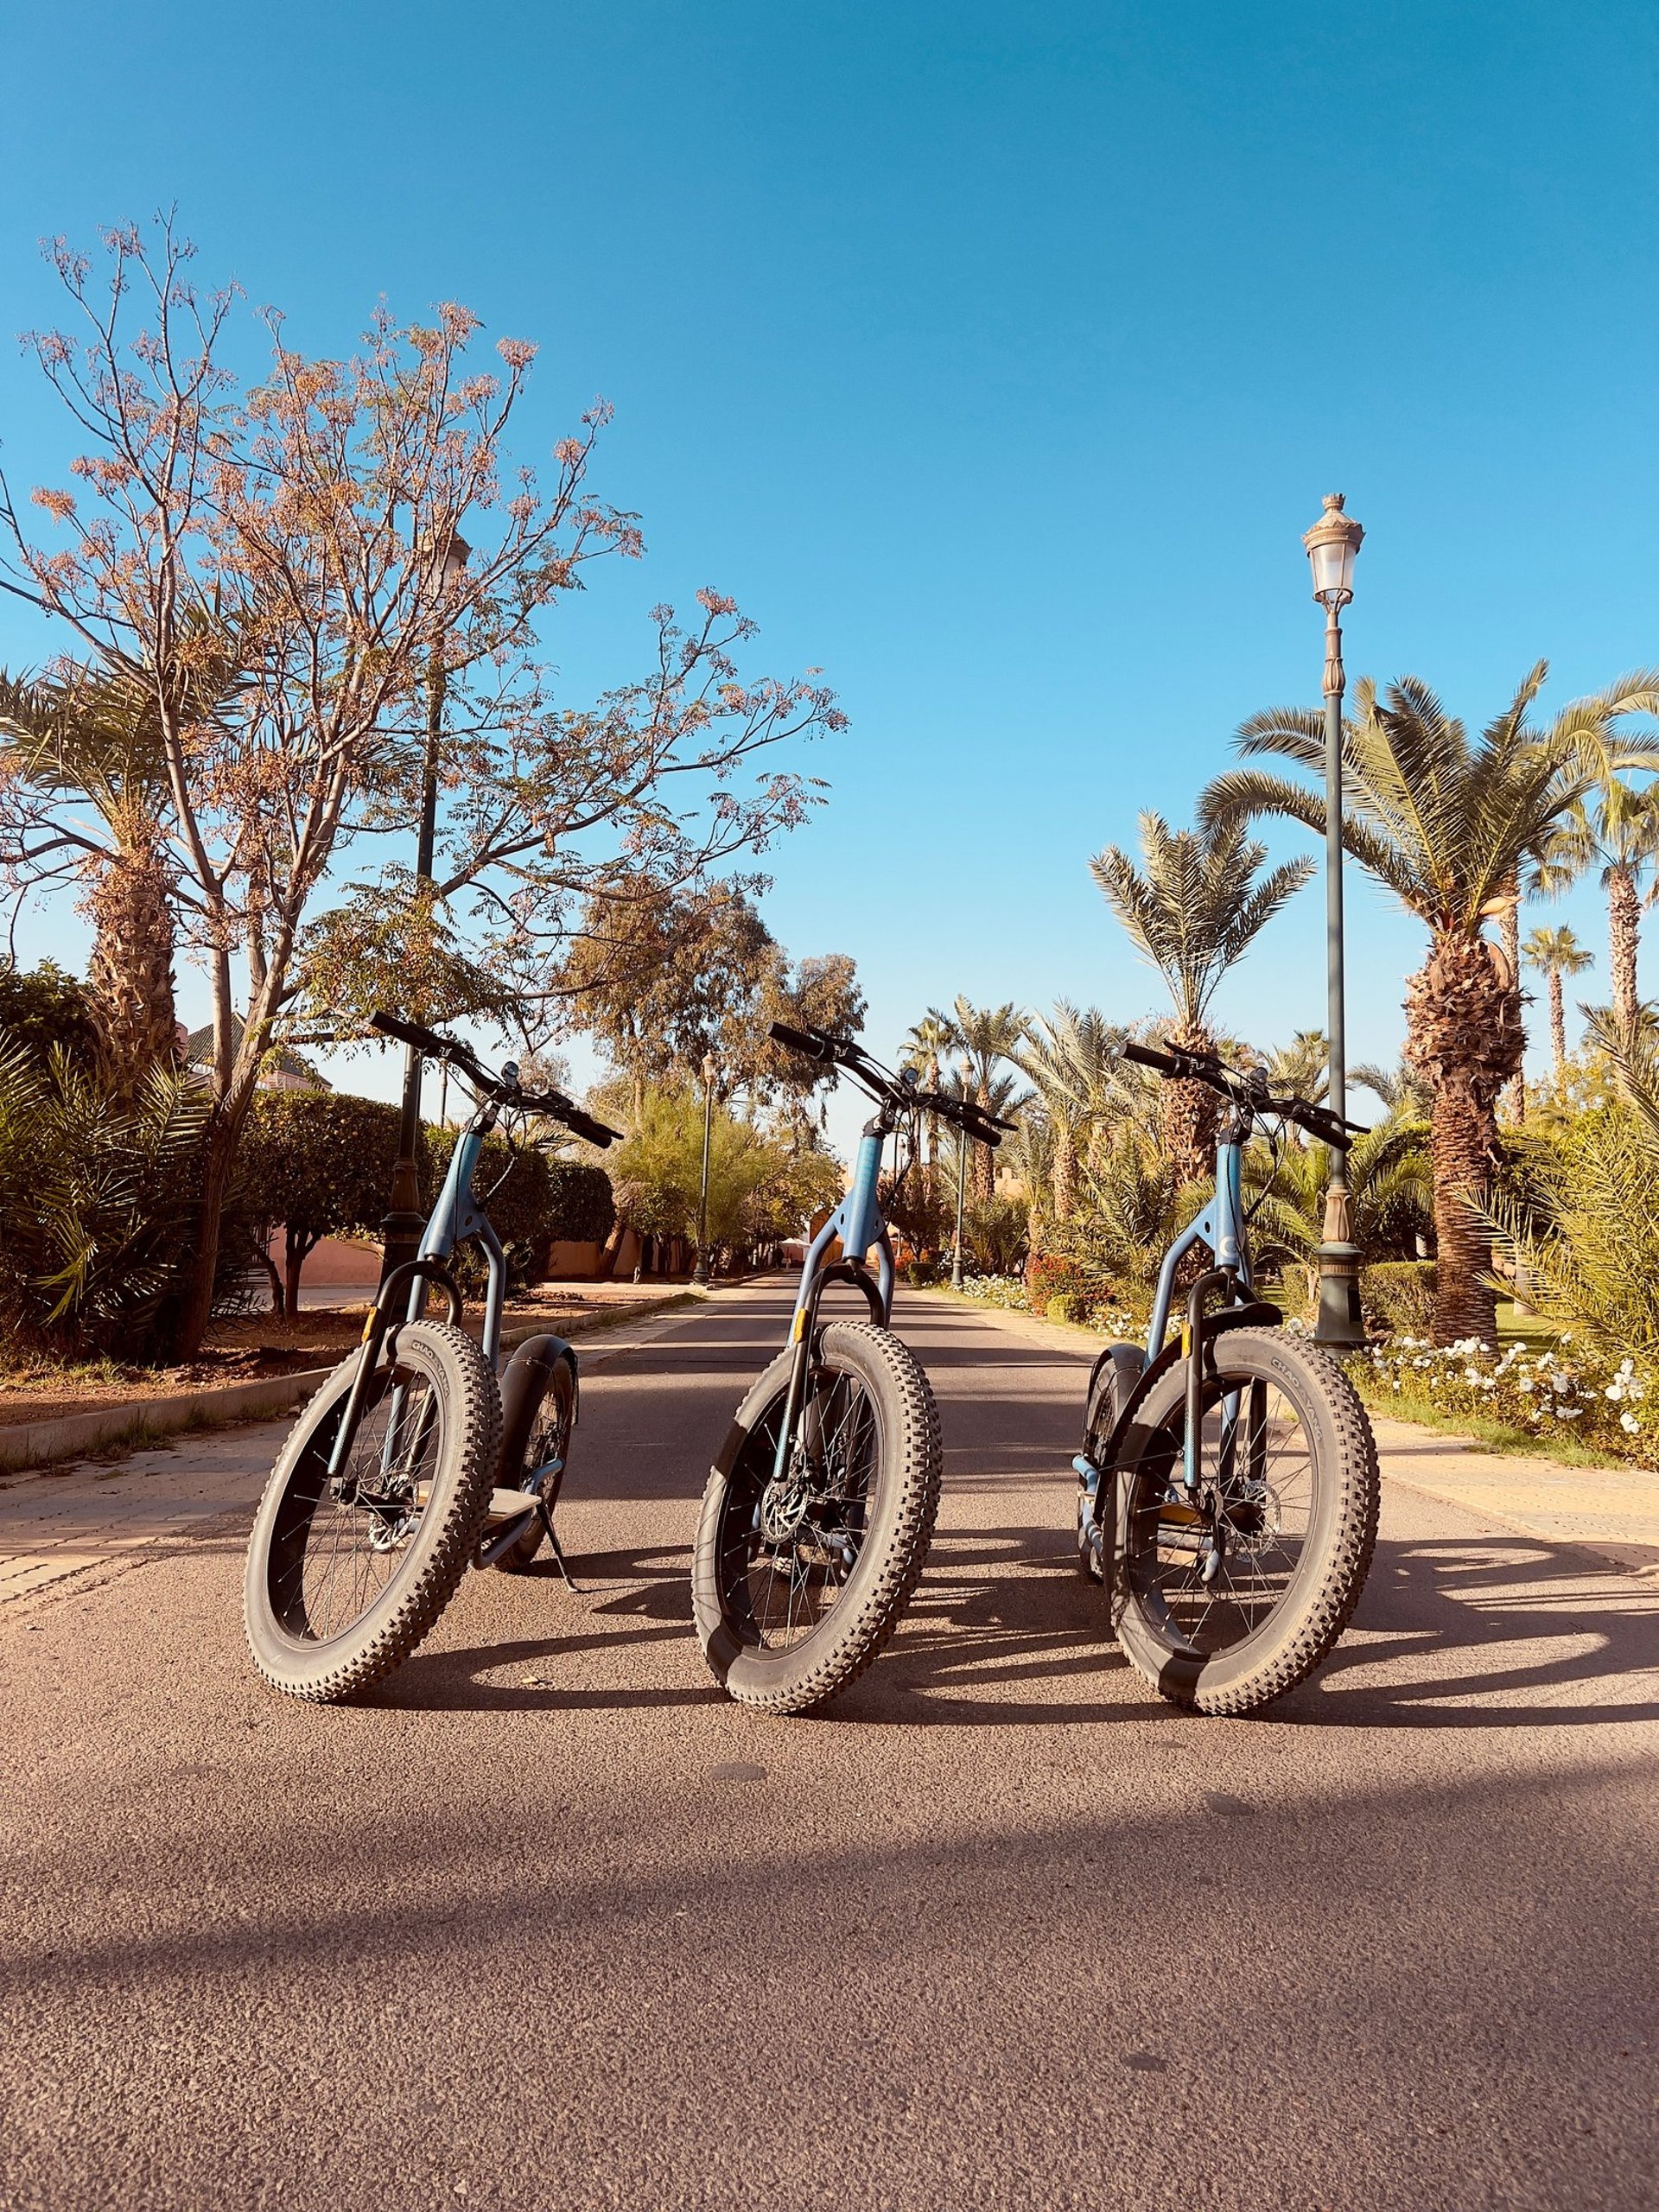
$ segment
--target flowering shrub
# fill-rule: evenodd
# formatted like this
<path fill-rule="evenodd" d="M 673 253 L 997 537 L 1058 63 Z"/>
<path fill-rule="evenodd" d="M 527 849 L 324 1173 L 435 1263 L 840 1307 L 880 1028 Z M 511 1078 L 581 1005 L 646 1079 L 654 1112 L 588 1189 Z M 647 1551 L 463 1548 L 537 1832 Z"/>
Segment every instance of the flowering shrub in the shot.
<path fill-rule="evenodd" d="M 1048 1295 L 1039 1306 L 1024 1277 L 1007 1275 L 966 1275 L 963 1281 L 963 1294 L 983 1303 L 1014 1311 L 1033 1312 L 1045 1318 L 1077 1322 L 1111 1338 L 1137 1339 L 1144 1337 L 1147 1323 L 1119 1303 L 1109 1286 L 1097 1284 Z"/>
<path fill-rule="evenodd" d="M 1421 1338 L 1404 1336 L 1356 1357 L 1350 1367 L 1363 1396 L 1381 1411 L 1395 1407 L 1408 1418 L 1413 1400 L 1449 1415 L 1471 1414 L 1549 1439 L 1572 1439 L 1617 1458 L 1650 1465 L 1659 1455 L 1659 1371 L 1645 1370 L 1628 1356 L 1617 1364 L 1576 1348 L 1569 1332 L 1554 1347 L 1539 1350 L 1518 1342 L 1500 1354 L 1477 1338 L 1440 1347 Z"/>

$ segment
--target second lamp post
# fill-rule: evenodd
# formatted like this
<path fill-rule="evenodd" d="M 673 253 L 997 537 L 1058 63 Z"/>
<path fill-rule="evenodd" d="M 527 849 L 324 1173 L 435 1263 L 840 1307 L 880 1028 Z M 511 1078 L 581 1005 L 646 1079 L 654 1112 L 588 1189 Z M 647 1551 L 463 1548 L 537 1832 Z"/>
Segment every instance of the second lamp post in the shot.
<path fill-rule="evenodd" d="M 708 1209 L 710 1164 L 713 1091 L 717 1070 L 713 1053 L 705 1053 L 702 1063 L 705 1097 L 705 1109 L 696 1258 L 691 1279 L 698 1287 L 706 1287 L 709 1279 L 707 1252 L 708 1233 Z"/>
<path fill-rule="evenodd" d="M 1328 1029 L 1329 1036 L 1328 1108 L 1339 1119 L 1345 1119 L 1345 1030 L 1343 880 L 1343 702 L 1345 682 L 1342 655 L 1340 611 L 1352 598 L 1353 563 L 1364 533 L 1361 525 L 1344 512 L 1344 494 L 1325 495 L 1323 516 L 1302 537 L 1312 570 L 1314 597 L 1326 610 L 1324 682 L 1325 753 Z M 1328 1179 L 1321 1243 L 1318 1249 L 1319 1294 L 1315 1340 L 1333 1347 L 1355 1347 L 1365 1342 L 1358 1282 L 1359 1253 L 1353 1242 L 1344 1154 L 1333 1147 L 1328 1152 Z"/>

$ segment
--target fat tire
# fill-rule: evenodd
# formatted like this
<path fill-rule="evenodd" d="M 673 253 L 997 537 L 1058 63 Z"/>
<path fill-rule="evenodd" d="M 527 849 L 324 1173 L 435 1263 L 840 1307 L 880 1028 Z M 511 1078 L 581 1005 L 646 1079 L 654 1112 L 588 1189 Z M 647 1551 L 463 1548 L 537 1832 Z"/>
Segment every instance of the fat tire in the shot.
<path fill-rule="evenodd" d="M 564 1465 L 543 1492 L 550 1517 L 554 1512 L 568 1465 L 575 1413 L 575 1381 L 568 1362 L 562 1359 L 552 1367 L 526 1445 L 526 1454 L 540 1425 L 541 1412 L 550 1398 L 556 1396 L 569 1407 L 569 1418 L 565 1424 Z M 498 1571 L 516 1575 L 528 1573 L 535 1564 L 545 1537 L 539 1515 L 531 1520 L 526 1529 L 493 1564 Z M 523 1467 L 499 1470 L 504 1485 L 518 1486 Z"/>
<path fill-rule="evenodd" d="M 1128 1343 L 1112 1343 L 1097 1358 L 1091 1376 L 1086 1407 L 1083 1452 L 1099 1471 L 1104 1497 L 1100 1503 L 1099 1516 L 1108 1543 L 1110 1540 L 1114 1519 L 1114 1476 L 1106 1457 L 1118 1421 L 1146 1371 L 1147 1359 L 1142 1346 Z M 1104 1581 L 1100 1550 L 1086 1541 L 1084 1484 L 1079 1478 L 1076 1560 L 1078 1574 L 1096 1589 Z"/>
<path fill-rule="evenodd" d="M 721 1543 L 724 1505 L 742 1445 L 788 1386 L 792 1356 L 787 1351 L 768 1366 L 740 1407 L 731 1435 L 706 1488 L 694 1551 L 692 1604 L 699 1637 L 710 1671 L 734 1701 L 775 1715 L 798 1716 L 819 1711 L 868 1669 L 888 1640 L 923 1573 L 937 1518 L 942 1482 L 943 1444 L 937 1405 L 926 1375 L 907 1346 L 889 1331 L 870 1323 L 836 1321 L 824 1325 L 820 1338 L 823 1361 L 856 1374 L 875 1405 L 880 1455 L 873 1521 L 845 1590 L 817 1628 L 786 1652 L 770 1653 L 741 1638 L 726 1612 L 721 1592 Z"/>
<path fill-rule="evenodd" d="M 1274 1331 L 1237 1329 L 1219 1333 L 1210 1341 L 1215 1369 L 1221 1376 L 1274 1382 L 1295 1400 L 1309 1425 L 1313 1500 L 1308 1535 L 1290 1587 L 1261 1626 L 1237 1643 L 1207 1657 L 1172 1639 L 1131 1585 L 1122 1554 L 1117 1558 L 1114 1609 L 1121 1648 L 1141 1673 L 1171 1702 L 1210 1714 L 1237 1717 L 1255 1713 L 1306 1681 L 1329 1655 L 1351 1620 L 1363 1587 L 1375 1547 L 1380 1503 L 1380 1478 L 1375 1440 L 1363 1404 L 1343 1369 L 1318 1346 Z M 1179 1361 L 1151 1391 L 1138 1414 L 1133 1433 L 1146 1439 L 1161 1429 L 1182 1433 L 1186 1367 Z M 1118 1545 L 1133 1512 L 1134 1469 L 1119 1468 Z"/>
<path fill-rule="evenodd" d="M 251 1655 L 264 1680 L 279 1692 L 320 1704 L 349 1703 L 390 1675 L 411 1655 L 441 1617 L 469 1565 L 488 1503 L 499 1444 L 500 1403 L 496 1377 L 478 1345 L 455 1325 L 423 1320 L 401 1325 L 395 1338 L 397 1365 L 414 1369 L 433 1389 L 439 1424 L 429 1497 L 403 1567 L 360 1617 L 337 1636 L 318 1642 L 293 1636 L 277 1617 L 270 1595 L 270 1550 L 279 1512 L 290 1484 L 309 1458 L 329 1448 L 335 1418 L 358 1367 L 355 1355 L 334 1370 L 300 1414 L 266 1485 L 249 1544 L 245 1577 L 245 1624 Z"/>

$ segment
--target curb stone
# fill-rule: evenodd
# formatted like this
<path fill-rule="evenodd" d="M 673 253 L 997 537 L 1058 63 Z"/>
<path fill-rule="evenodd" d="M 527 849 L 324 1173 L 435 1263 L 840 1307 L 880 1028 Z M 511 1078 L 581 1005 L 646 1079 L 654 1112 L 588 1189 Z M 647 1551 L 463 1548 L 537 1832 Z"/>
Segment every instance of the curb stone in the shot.
<path fill-rule="evenodd" d="M 175 1433 L 278 1414 L 303 1403 L 334 1370 L 337 1362 L 314 1370 L 162 1395 L 38 1422 L 0 1426 L 0 1475 L 22 1474 L 111 1448 L 137 1448 Z M 656 1318 L 690 1299 L 700 1302 L 707 1294 L 691 1288 L 634 1303 L 613 1313 L 564 1317 L 567 1333 L 576 1338 Z M 503 1332 L 505 1351 L 552 1326 L 550 1319 Z"/>

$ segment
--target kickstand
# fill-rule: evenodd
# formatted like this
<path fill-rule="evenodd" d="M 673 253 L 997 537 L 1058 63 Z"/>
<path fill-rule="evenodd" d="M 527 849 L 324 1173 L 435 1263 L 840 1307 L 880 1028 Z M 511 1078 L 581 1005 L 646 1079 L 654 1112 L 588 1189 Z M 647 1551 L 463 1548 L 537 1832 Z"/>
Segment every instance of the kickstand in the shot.
<path fill-rule="evenodd" d="M 564 1554 L 544 1499 L 538 1498 L 537 1503 L 540 1520 L 565 1585 L 574 1594 L 587 1594 L 571 1576 Z"/>

